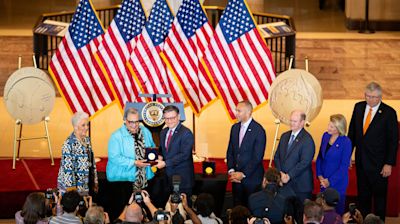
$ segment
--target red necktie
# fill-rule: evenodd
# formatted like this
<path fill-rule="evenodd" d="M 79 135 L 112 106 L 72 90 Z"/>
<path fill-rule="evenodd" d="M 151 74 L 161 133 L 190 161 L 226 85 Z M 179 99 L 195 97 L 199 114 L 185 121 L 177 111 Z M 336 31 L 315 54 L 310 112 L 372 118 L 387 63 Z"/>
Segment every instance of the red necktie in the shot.
<path fill-rule="evenodd" d="M 169 130 L 169 132 L 166 143 L 166 150 L 168 153 L 168 150 L 171 138 L 172 138 L 173 132 L 172 130 Z"/>

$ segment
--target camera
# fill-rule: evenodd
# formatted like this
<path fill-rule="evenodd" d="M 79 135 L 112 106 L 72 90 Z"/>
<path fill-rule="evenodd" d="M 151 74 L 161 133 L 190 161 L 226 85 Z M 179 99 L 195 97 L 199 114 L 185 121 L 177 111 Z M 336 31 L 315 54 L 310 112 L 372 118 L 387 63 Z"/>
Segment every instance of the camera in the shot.
<path fill-rule="evenodd" d="M 179 186 L 181 182 L 181 176 L 177 175 L 173 175 L 172 178 L 173 191 L 171 195 L 171 203 L 175 203 L 177 204 L 181 202 L 181 198 Z"/>
<path fill-rule="evenodd" d="M 165 221 L 169 219 L 170 212 L 167 212 L 163 210 L 157 210 L 154 215 L 154 220 L 158 222 L 163 221 Z"/>
<path fill-rule="evenodd" d="M 53 193 L 57 193 L 55 194 L 58 195 L 58 189 L 56 188 L 52 189 L 54 188 L 48 188 L 45 193 L 45 197 L 46 199 L 50 199 L 54 200 L 55 199 Z"/>
<path fill-rule="evenodd" d="M 349 206 L 349 211 L 351 216 L 354 216 L 356 212 L 356 208 L 357 208 L 355 203 L 350 203 Z"/>
<path fill-rule="evenodd" d="M 257 217 L 254 222 L 253 224 L 264 224 L 264 220 L 261 218 L 259 218 Z"/>
<path fill-rule="evenodd" d="M 143 201 L 143 197 L 141 193 L 141 191 L 137 191 L 135 192 L 134 193 L 134 199 L 137 204 L 141 204 Z"/>

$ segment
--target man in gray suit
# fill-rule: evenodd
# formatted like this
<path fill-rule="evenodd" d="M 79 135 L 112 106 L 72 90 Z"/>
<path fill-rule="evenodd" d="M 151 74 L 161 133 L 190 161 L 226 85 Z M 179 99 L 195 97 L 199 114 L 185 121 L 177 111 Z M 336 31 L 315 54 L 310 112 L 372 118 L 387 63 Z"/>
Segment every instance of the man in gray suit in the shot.
<path fill-rule="evenodd" d="M 281 173 L 282 183 L 290 186 L 295 191 L 296 195 L 302 202 L 306 199 L 310 199 L 312 194 L 313 186 L 313 181 L 312 162 L 315 151 L 315 145 L 311 136 L 304 128 L 306 116 L 304 112 L 295 110 L 291 113 L 290 122 L 290 126 L 291 130 L 282 134 L 274 159 L 275 166 Z"/>

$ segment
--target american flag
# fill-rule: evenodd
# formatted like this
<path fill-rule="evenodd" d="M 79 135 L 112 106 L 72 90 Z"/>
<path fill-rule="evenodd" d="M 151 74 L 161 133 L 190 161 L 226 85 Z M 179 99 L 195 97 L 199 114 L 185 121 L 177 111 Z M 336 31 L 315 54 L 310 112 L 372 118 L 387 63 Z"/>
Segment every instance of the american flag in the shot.
<path fill-rule="evenodd" d="M 126 65 L 126 63 L 136 44 L 136 41 L 144 26 L 146 21 L 146 17 L 143 9 L 140 0 L 124 0 L 121 7 L 104 36 L 103 42 L 100 44 L 96 59 L 108 75 L 112 85 L 115 96 L 118 100 L 121 108 L 124 108 L 126 102 L 143 102 L 142 98 L 138 98 L 139 91 L 139 87 Z"/>
<path fill-rule="evenodd" d="M 200 62 L 200 60 L 214 32 L 199 1 L 200 0 L 184 0 L 178 11 L 177 15 L 174 20 L 171 30 L 165 41 L 164 51 L 162 53 L 162 57 L 167 64 L 169 69 L 174 75 L 179 83 L 185 95 L 187 101 L 191 106 L 194 113 L 199 114 L 204 106 L 215 99 L 216 97 L 211 81 L 207 75 L 203 66 Z"/>
<path fill-rule="evenodd" d="M 91 116 L 109 104 L 114 100 L 111 90 L 107 82 L 104 74 L 98 66 L 93 55 L 102 39 L 104 33 L 103 28 L 98 19 L 90 0 L 81 0 L 77 8 L 67 32 L 59 46 L 50 63 L 49 71 L 58 87 L 59 91 L 66 101 L 72 112 L 81 111 L 87 112 Z"/>
<path fill-rule="evenodd" d="M 243 100 L 248 100 L 254 105 L 262 105 L 268 98 L 268 92 L 272 82 L 276 77 L 271 54 L 260 34 L 248 8 L 245 0 L 229 0 L 228 4 L 224 11 L 218 24 L 214 35 L 205 54 L 204 59 L 213 81 L 217 88 L 220 99 L 222 99 L 225 107 L 231 119 L 235 120 L 235 110 L 237 103 Z"/>
<path fill-rule="evenodd" d="M 128 66 L 137 79 L 144 93 L 156 93 L 165 94 L 170 93 L 176 102 L 184 102 L 184 98 L 176 82 L 174 82 L 173 77 L 168 74 L 166 66 L 159 54 L 163 49 L 165 39 L 171 27 L 173 19 L 173 15 L 166 1 L 167 0 L 157 0 L 154 4 L 150 14 L 150 16 L 139 38 L 128 62 Z M 165 98 L 161 100 L 165 102 L 170 102 L 170 100 Z"/>

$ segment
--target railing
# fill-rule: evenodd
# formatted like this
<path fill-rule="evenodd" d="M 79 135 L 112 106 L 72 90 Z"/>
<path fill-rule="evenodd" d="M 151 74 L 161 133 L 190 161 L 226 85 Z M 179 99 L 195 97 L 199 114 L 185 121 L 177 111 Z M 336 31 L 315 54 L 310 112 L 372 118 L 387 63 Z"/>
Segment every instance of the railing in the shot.
<path fill-rule="evenodd" d="M 295 56 L 295 34 L 287 35 L 286 36 L 272 37 L 265 38 L 271 52 L 275 66 L 276 72 L 280 73 L 288 69 L 289 62 L 291 54 Z M 39 68 L 47 70 L 50 61 L 52 56 L 55 52 L 62 38 L 58 37 L 40 34 L 33 34 L 34 52 L 37 64 Z M 295 30 L 294 24 L 291 18 L 292 17 L 265 13 L 253 13 L 254 18 L 258 24 L 277 22 L 283 21 L 294 30 Z M 96 10 L 100 20 L 105 27 L 103 28 L 107 29 L 121 5 L 117 5 L 111 7 L 98 9 Z M 46 20 L 52 20 L 62 22 L 70 23 L 74 14 L 73 10 L 68 12 L 54 13 L 43 14 L 39 19 L 35 26 Z M 213 6 L 205 6 L 208 17 L 214 28 L 217 25 L 218 21 L 222 14 L 224 8 Z"/>

